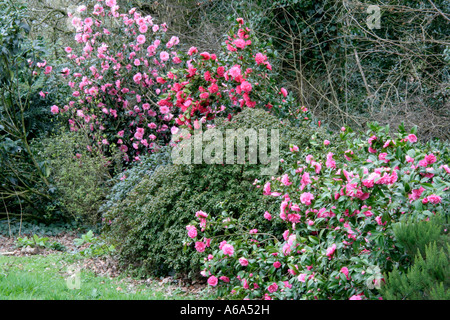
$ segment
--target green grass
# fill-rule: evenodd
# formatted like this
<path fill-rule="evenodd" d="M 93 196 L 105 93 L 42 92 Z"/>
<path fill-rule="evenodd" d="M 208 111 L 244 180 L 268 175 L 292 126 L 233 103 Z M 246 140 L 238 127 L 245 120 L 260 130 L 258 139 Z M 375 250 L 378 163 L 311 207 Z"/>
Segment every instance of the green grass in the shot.
<path fill-rule="evenodd" d="M 69 278 L 69 270 L 75 270 L 77 264 L 82 265 L 83 258 L 66 253 L 43 256 L 38 255 L 24 257 L 6 256 L 0 256 L 0 300 L 128 300 L 164 300 L 187 299 L 200 299 L 205 298 L 184 293 L 179 289 L 162 286 L 156 281 L 149 284 L 135 284 L 128 278 L 123 277 L 111 278 L 96 275 L 94 272 L 82 269 L 79 274 L 80 284 L 79 289 L 70 289 L 75 282 Z"/>

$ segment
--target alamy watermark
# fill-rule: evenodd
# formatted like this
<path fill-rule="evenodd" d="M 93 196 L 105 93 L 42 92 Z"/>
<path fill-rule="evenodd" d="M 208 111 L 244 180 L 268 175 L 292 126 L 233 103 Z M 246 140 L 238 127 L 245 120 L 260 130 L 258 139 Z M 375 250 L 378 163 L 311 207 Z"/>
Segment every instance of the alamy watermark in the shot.
<path fill-rule="evenodd" d="M 380 7 L 377 5 L 369 5 L 366 11 L 369 15 L 366 20 L 368 28 L 372 30 L 375 29 L 380 29 L 381 27 L 381 16 Z"/>
<path fill-rule="evenodd" d="M 68 288 L 72 290 L 73 289 L 80 289 L 81 285 L 81 282 L 80 269 L 73 266 L 69 266 L 67 269 L 68 276 L 66 279 L 66 283 Z"/>
<path fill-rule="evenodd" d="M 204 163 L 209 164 L 261 164 L 261 175 L 275 175 L 279 167 L 279 145 L 280 141 L 279 134 L 279 129 L 270 129 L 270 155 L 268 155 L 269 139 L 269 130 L 265 129 L 227 129 L 224 131 L 214 128 L 204 131 L 196 129 L 192 135 L 187 129 L 179 129 L 172 137 L 172 141 L 174 145 L 171 155 L 174 164 L 200 164 Z M 248 159 L 245 157 L 248 153 Z"/>
<path fill-rule="evenodd" d="M 367 274 L 371 276 L 366 280 L 366 286 L 370 289 L 380 289 L 381 287 L 381 282 L 383 281 L 384 277 L 382 273 L 381 274 L 381 269 L 377 266 L 370 266 L 366 271 Z"/>

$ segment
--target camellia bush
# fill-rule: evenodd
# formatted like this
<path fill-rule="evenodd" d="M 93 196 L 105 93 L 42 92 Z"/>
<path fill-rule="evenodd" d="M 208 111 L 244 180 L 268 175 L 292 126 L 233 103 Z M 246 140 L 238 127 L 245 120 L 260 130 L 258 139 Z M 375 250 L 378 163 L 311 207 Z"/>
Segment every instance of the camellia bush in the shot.
<path fill-rule="evenodd" d="M 161 108 L 176 109 L 179 116 L 175 119 L 176 125 L 196 129 L 200 128 L 200 123 L 209 123 L 217 116 L 223 116 L 230 119 L 245 108 L 264 108 L 281 117 L 290 112 L 289 106 L 294 105 L 292 96 L 289 96 L 287 90 L 276 86 L 269 58 L 275 56 L 274 52 L 257 38 L 246 25 L 243 19 L 239 18 L 231 29 L 227 38 L 224 42 L 222 50 L 218 55 L 207 52 L 201 52 L 195 47 L 191 47 L 183 57 L 187 64 L 187 68 L 177 68 L 168 73 L 161 81 L 170 83 L 167 93 L 163 94 L 158 102 Z"/>
<path fill-rule="evenodd" d="M 398 245 L 391 227 L 405 219 L 423 221 L 437 214 L 448 215 L 450 201 L 448 194 L 450 176 L 448 145 L 442 145 L 440 149 L 432 148 L 433 144 L 422 145 L 417 142 L 416 132 L 406 133 L 402 125 L 395 137 L 390 137 L 388 128 L 372 124 L 365 135 L 357 135 L 348 128 L 343 127 L 339 137 L 348 147 L 336 153 L 325 152 L 326 157 L 321 159 L 315 154 L 300 157 L 297 148 L 292 147 L 290 156 L 282 160 L 283 174 L 261 183 L 265 196 L 280 198 L 281 204 L 277 212 L 265 211 L 264 218 L 270 221 L 282 221 L 285 226 L 281 234 L 274 234 L 261 224 L 243 224 L 237 219 L 211 214 L 199 207 L 192 220 L 186 227 L 186 240 L 192 249 L 204 254 L 203 274 L 210 286 L 217 287 L 218 296 L 240 299 L 347 299 L 355 300 L 383 299 L 378 290 L 384 281 L 383 273 L 393 270 L 405 271 L 410 264 L 404 261 L 405 251 Z M 336 142 L 327 140 L 322 143 L 331 147 Z M 222 230 L 223 234 L 217 237 L 218 230 Z"/>
<path fill-rule="evenodd" d="M 273 108 L 278 116 L 289 111 L 289 103 L 292 99 L 284 88 L 277 89 L 270 75 L 272 68 L 267 57 L 274 54 L 254 37 L 242 19 L 237 19 L 236 24 L 224 44 L 224 51 L 216 55 L 199 51 L 193 46 L 186 54 L 175 51 L 180 41 L 177 36 L 167 37 L 167 24 L 157 24 L 151 16 L 143 16 L 133 8 L 127 13 L 120 13 L 120 9 L 115 0 L 96 3 L 92 9 L 82 5 L 73 13 L 68 14 L 76 31 L 75 37 L 76 43 L 71 47 L 66 47 L 67 56 L 73 64 L 73 68 L 63 68 L 61 72 L 71 90 L 72 99 L 64 107 L 53 106 L 51 110 L 54 114 L 63 114 L 68 120 L 71 130 L 75 131 L 82 127 L 88 128 L 91 132 L 92 143 L 107 150 L 118 148 L 123 154 L 124 162 L 140 160 L 139 155 L 159 150 L 161 146 L 168 144 L 172 136 L 180 126 L 190 128 L 196 124 L 212 121 L 216 115 L 231 117 L 245 108 Z"/>
<path fill-rule="evenodd" d="M 180 40 L 176 37 L 166 38 L 167 24 L 156 24 L 151 16 L 143 16 L 133 9 L 126 13 L 120 13 L 120 9 L 115 0 L 108 0 L 96 4 L 92 9 L 82 6 L 78 7 L 77 12 L 69 14 L 72 24 L 76 31 L 75 37 L 76 43 L 71 47 L 66 47 L 67 56 L 73 63 L 73 69 L 65 68 L 61 71 L 72 91 L 72 100 L 62 108 L 56 106 L 51 110 L 55 114 L 62 113 L 67 115 L 71 130 L 75 131 L 82 126 L 90 129 L 92 142 L 106 149 L 117 148 L 123 153 L 125 161 L 139 160 L 141 152 L 156 151 L 159 143 L 170 140 L 172 113 L 156 105 L 157 97 L 164 89 L 160 83 L 161 75 L 167 73 L 172 65 L 180 64 L 181 60 L 174 50 Z"/>

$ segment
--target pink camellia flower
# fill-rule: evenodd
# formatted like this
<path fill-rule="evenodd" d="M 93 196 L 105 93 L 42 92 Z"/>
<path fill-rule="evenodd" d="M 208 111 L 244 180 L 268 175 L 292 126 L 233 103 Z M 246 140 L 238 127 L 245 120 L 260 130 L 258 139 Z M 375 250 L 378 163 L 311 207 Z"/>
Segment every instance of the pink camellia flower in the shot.
<path fill-rule="evenodd" d="M 229 255 L 231 257 L 234 253 L 234 247 L 230 244 L 225 244 L 224 246 L 223 244 L 222 250 L 225 255 Z"/>
<path fill-rule="evenodd" d="M 386 159 L 387 153 L 380 153 L 378 157 L 379 159 L 380 160 L 385 162 L 386 163 L 390 161 Z"/>
<path fill-rule="evenodd" d="M 257 53 L 255 56 L 255 61 L 258 65 L 263 63 L 267 60 L 267 56 L 266 56 L 261 53 Z"/>
<path fill-rule="evenodd" d="M 117 5 L 117 4 L 116 0 L 106 0 L 105 4 L 109 7 L 113 7 Z"/>
<path fill-rule="evenodd" d="M 195 245 L 195 249 L 199 252 L 204 252 L 206 247 L 206 246 L 204 242 L 196 242 Z"/>
<path fill-rule="evenodd" d="M 79 27 L 81 23 L 81 19 L 80 18 L 75 16 L 71 21 L 73 26 L 75 27 Z"/>
<path fill-rule="evenodd" d="M 208 216 L 208 214 L 202 211 L 197 211 L 199 212 L 196 212 L 195 216 L 198 218 L 207 218 Z"/>
<path fill-rule="evenodd" d="M 306 172 L 302 175 L 301 184 L 303 185 L 307 185 L 313 182 L 311 180 L 310 177 L 310 176 L 308 172 Z"/>
<path fill-rule="evenodd" d="M 189 225 L 187 226 L 186 227 L 186 228 L 188 232 L 188 236 L 193 239 L 197 236 L 197 230 L 195 226 Z"/>
<path fill-rule="evenodd" d="M 229 278 L 225 276 L 221 276 L 219 279 L 227 283 L 231 281 L 230 280 Z"/>
<path fill-rule="evenodd" d="M 271 214 L 270 213 L 266 211 L 264 214 L 264 218 L 270 221 L 272 218 Z"/>
<path fill-rule="evenodd" d="M 54 105 L 51 107 L 51 111 L 53 114 L 57 114 L 59 111 L 59 110 L 58 106 Z"/>
<path fill-rule="evenodd" d="M 303 282 L 307 281 L 306 280 L 306 278 L 307 274 L 303 273 L 301 274 L 299 274 L 297 278 L 298 278 L 298 281 Z"/>
<path fill-rule="evenodd" d="M 424 160 L 420 160 L 418 163 L 418 166 L 425 167 L 427 167 L 428 163 L 427 160 L 423 159 Z"/>
<path fill-rule="evenodd" d="M 434 154 L 430 154 L 425 156 L 425 160 L 426 160 L 428 165 L 430 165 L 436 162 L 436 156 L 432 155 Z"/>
<path fill-rule="evenodd" d="M 246 258 L 242 257 L 240 258 L 239 259 L 239 263 L 243 266 L 247 266 L 248 264 L 248 260 Z"/>
<path fill-rule="evenodd" d="M 210 87 L 208 87 L 208 90 L 210 93 L 214 93 L 218 92 L 219 87 L 218 86 L 216 83 L 212 83 Z"/>
<path fill-rule="evenodd" d="M 447 166 L 449 165 L 443 165 L 439 168 L 443 168 L 449 175 L 450 173 L 450 167 Z"/>
<path fill-rule="evenodd" d="M 313 194 L 309 193 L 310 192 L 304 192 L 306 193 L 302 193 L 301 197 L 300 195 L 300 200 L 303 204 L 307 205 L 311 205 L 311 200 L 315 199 L 314 198 Z"/>
<path fill-rule="evenodd" d="M 409 134 L 407 138 L 409 142 L 410 141 L 412 143 L 413 143 L 417 142 L 417 138 L 416 135 L 412 134 Z"/>
<path fill-rule="evenodd" d="M 145 132 L 146 131 L 142 128 L 137 128 L 136 130 L 136 134 L 135 132 L 134 137 L 138 140 L 142 140 L 143 138 L 143 136 Z"/>
<path fill-rule="evenodd" d="M 360 295 L 353 295 L 353 296 L 348 299 L 351 300 L 363 300 L 362 297 L 364 296 Z"/>
<path fill-rule="evenodd" d="M 335 252 L 336 248 L 336 244 L 334 244 L 326 250 L 326 254 L 331 260 L 331 258 Z"/>
<path fill-rule="evenodd" d="M 280 91 L 280 92 L 283 96 L 284 97 L 286 98 L 288 93 L 286 89 L 285 88 L 281 88 Z"/>
<path fill-rule="evenodd" d="M 233 43 L 236 47 L 240 49 L 244 49 L 246 45 L 246 41 L 242 39 L 237 39 L 233 41 Z"/>
<path fill-rule="evenodd" d="M 276 292 L 278 289 L 278 285 L 275 283 L 273 283 L 273 284 L 269 286 L 267 290 L 271 293 Z"/>
<path fill-rule="evenodd" d="M 277 261 L 273 263 L 273 265 L 276 269 L 280 268 L 282 264 L 278 261 Z"/>
<path fill-rule="evenodd" d="M 68 68 L 64 68 L 61 70 L 61 74 L 65 77 L 69 75 L 71 70 Z"/>
<path fill-rule="evenodd" d="M 330 143 L 330 141 L 328 140 L 324 140 L 323 144 L 324 142 L 324 145 L 329 145 Z"/>
<path fill-rule="evenodd" d="M 410 163 L 414 163 L 414 158 L 409 157 L 411 156 L 406 155 L 405 158 L 406 162 Z"/>
<path fill-rule="evenodd" d="M 214 288 L 218 283 L 218 279 L 214 276 L 210 276 L 207 281 L 209 285 L 213 286 Z"/>
<path fill-rule="evenodd" d="M 427 196 L 428 201 L 433 204 L 437 204 L 441 202 L 442 200 L 443 199 L 439 196 L 434 194 Z"/>
<path fill-rule="evenodd" d="M 290 149 L 291 152 L 298 152 L 299 151 L 299 147 L 297 145 L 293 145 Z"/>
<path fill-rule="evenodd" d="M 282 183 L 286 186 L 288 186 L 292 184 L 293 183 L 289 181 L 289 177 L 288 174 L 284 174 L 282 177 L 281 182 Z"/>
<path fill-rule="evenodd" d="M 331 168 L 336 169 L 336 163 L 333 158 L 333 156 L 334 154 L 330 152 L 330 153 L 327 154 L 327 159 L 326 164 L 327 168 Z"/>
<path fill-rule="evenodd" d="M 200 56 L 205 60 L 209 60 L 211 57 L 211 55 L 207 52 L 204 52 L 200 53 Z"/>
<path fill-rule="evenodd" d="M 188 55 L 192 56 L 193 54 L 198 52 L 198 49 L 195 47 L 191 47 L 188 51 Z"/>
<path fill-rule="evenodd" d="M 52 66 L 46 66 L 45 69 L 44 74 L 48 74 L 51 73 L 52 69 L 53 69 Z"/>
<path fill-rule="evenodd" d="M 239 65 L 234 65 L 236 66 L 231 67 L 228 72 L 229 72 L 230 75 L 234 78 L 235 78 L 241 75 L 241 69 Z"/>
<path fill-rule="evenodd" d="M 374 135 L 372 136 L 368 139 L 369 146 L 370 145 L 372 145 L 373 141 L 377 139 L 378 138 Z"/>
<path fill-rule="evenodd" d="M 161 106 L 163 107 L 160 107 L 160 111 L 162 114 L 166 114 L 170 112 L 170 111 L 169 107 L 165 106 Z"/>
<path fill-rule="evenodd" d="M 350 279 L 348 275 L 349 275 L 349 271 L 347 267 L 342 267 L 340 271 L 340 272 L 344 273 L 344 274 L 346 277 L 348 281 Z"/>
<path fill-rule="evenodd" d="M 378 225 L 383 225 L 382 221 L 382 217 L 381 216 L 377 216 L 375 219 Z"/>
<path fill-rule="evenodd" d="M 135 83 L 139 83 L 142 79 L 142 74 L 140 73 L 138 73 L 133 76 L 133 80 Z"/>
<path fill-rule="evenodd" d="M 136 40 L 137 40 L 137 43 L 141 44 L 145 43 L 146 39 L 147 38 L 143 35 L 139 35 Z"/>
<path fill-rule="evenodd" d="M 243 81 L 241 84 L 241 89 L 246 92 L 250 92 L 252 89 L 252 85 L 247 81 Z"/>
<path fill-rule="evenodd" d="M 170 57 L 169 55 L 170 54 L 165 51 L 162 51 L 160 54 L 160 59 L 163 61 L 168 61 Z"/>
<path fill-rule="evenodd" d="M 271 193 L 271 186 L 270 182 L 269 182 L 265 183 L 265 184 L 263 188 L 263 194 L 266 195 L 270 195 Z"/>
<path fill-rule="evenodd" d="M 142 33 L 146 33 L 148 30 L 148 26 L 145 24 L 141 25 L 139 28 L 139 32 Z"/>

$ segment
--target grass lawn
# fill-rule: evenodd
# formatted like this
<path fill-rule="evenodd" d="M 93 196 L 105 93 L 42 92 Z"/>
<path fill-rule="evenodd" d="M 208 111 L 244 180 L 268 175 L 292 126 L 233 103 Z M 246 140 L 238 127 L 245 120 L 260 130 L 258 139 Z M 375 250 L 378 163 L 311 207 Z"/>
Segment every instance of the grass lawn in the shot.
<path fill-rule="evenodd" d="M 91 271 L 83 269 L 79 270 L 79 290 L 74 277 L 70 278 L 70 274 L 75 275 L 76 265 L 82 263 L 83 258 L 67 253 L 30 256 L 0 256 L 0 300 L 130 300 L 164 300 L 187 299 L 208 299 L 203 295 L 186 294 L 180 289 L 173 286 L 162 285 L 157 281 L 153 281 L 147 284 L 138 283 L 129 278 L 124 277 L 110 278 L 106 276 L 99 276 Z"/>

